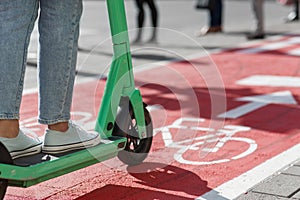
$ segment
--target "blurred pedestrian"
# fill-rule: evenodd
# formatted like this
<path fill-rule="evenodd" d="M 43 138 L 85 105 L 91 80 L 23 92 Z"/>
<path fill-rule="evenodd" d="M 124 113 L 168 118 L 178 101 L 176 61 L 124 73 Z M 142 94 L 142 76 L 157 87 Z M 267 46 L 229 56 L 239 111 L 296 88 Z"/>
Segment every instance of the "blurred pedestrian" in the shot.
<path fill-rule="evenodd" d="M 288 24 L 288 22 L 298 21 L 299 19 L 299 0 L 294 0 L 293 7 L 293 11 L 290 13 L 289 14 L 286 18 L 285 20 Z"/>
<path fill-rule="evenodd" d="M 264 26 L 264 13 L 263 9 L 264 0 L 252 0 L 252 7 L 254 15 L 255 25 L 255 29 L 254 33 L 248 35 L 247 38 L 247 39 L 251 40 L 256 39 L 262 39 L 265 37 Z"/>
<path fill-rule="evenodd" d="M 144 23 L 145 16 L 144 5 L 145 3 L 148 4 L 151 14 L 152 30 L 152 34 L 150 39 L 148 42 L 156 43 L 157 41 L 157 32 L 158 18 L 158 14 L 157 7 L 155 3 L 155 0 L 136 0 L 136 5 L 138 9 L 137 19 L 138 29 L 137 35 L 134 41 L 134 43 L 138 43 L 141 41 Z"/>
<path fill-rule="evenodd" d="M 222 30 L 223 6 L 222 0 L 213 0 L 214 2 L 213 6 L 207 10 L 209 10 L 209 26 L 207 26 L 203 27 L 198 33 L 195 33 L 200 36 L 203 35 L 210 34 L 208 33 L 213 33 L 222 32 Z"/>

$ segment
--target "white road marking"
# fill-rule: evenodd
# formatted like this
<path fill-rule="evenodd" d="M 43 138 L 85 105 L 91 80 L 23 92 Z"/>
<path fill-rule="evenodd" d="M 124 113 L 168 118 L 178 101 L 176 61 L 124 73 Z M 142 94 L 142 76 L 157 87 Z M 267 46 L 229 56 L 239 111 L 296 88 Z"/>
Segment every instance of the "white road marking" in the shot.
<path fill-rule="evenodd" d="M 236 84 L 240 85 L 257 86 L 280 87 L 300 87 L 300 77 L 289 76 L 285 76 L 265 75 L 254 75 L 243 79 L 236 81 Z"/>
<path fill-rule="evenodd" d="M 284 48 L 299 44 L 300 44 L 300 37 L 294 37 L 284 41 L 274 42 L 267 44 L 256 47 L 244 49 L 239 51 L 236 52 L 238 53 L 242 53 L 249 54 L 260 53 L 262 52 L 275 50 Z"/>
<path fill-rule="evenodd" d="M 293 97 L 293 96 L 290 91 L 281 91 L 279 92 L 275 92 L 270 94 L 262 95 L 251 96 L 239 98 L 235 99 L 238 101 L 249 101 L 250 103 L 243 105 L 228 111 L 217 116 L 220 118 L 226 118 L 235 119 L 242 116 L 254 111 L 269 104 L 291 104 L 296 105 L 297 103 Z"/>
<path fill-rule="evenodd" d="M 290 55 L 295 56 L 300 56 L 300 48 L 296 48 L 298 49 L 294 49 L 287 52 L 289 53 L 286 54 Z"/>
<path fill-rule="evenodd" d="M 299 159 L 300 145 L 299 143 L 291 148 L 270 159 L 248 171 L 233 179 L 221 185 L 199 197 L 195 200 L 230 200 L 234 199 L 247 192 L 247 190 L 251 188 L 265 179 L 270 176 L 278 172 L 285 167 L 290 164 L 295 162 Z"/>

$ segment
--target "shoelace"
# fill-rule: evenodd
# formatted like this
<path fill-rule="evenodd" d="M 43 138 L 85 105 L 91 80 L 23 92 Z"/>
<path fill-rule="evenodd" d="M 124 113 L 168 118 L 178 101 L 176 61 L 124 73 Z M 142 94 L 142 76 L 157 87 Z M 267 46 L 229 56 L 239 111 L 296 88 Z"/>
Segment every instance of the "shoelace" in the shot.
<path fill-rule="evenodd" d="M 76 131 L 76 133 L 78 129 L 79 130 L 82 132 L 86 132 L 81 126 L 73 121 L 70 120 L 69 122 L 69 126 L 77 130 Z"/>
<path fill-rule="evenodd" d="M 38 142 L 42 142 L 41 141 L 36 133 L 29 129 L 24 127 L 20 128 L 20 129 L 25 135 L 34 139 L 38 141 Z"/>

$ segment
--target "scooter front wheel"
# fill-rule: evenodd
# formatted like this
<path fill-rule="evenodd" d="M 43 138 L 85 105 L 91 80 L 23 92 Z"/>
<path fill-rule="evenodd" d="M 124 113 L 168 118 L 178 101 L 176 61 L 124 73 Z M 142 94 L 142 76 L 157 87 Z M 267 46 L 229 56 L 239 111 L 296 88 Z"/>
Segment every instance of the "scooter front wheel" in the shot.
<path fill-rule="evenodd" d="M 128 123 L 126 125 L 125 129 L 121 130 L 117 125 L 115 126 L 113 135 L 117 136 L 126 137 L 127 141 L 126 145 L 124 149 L 118 153 L 118 158 L 124 163 L 131 166 L 133 165 L 137 165 L 143 162 L 147 156 L 150 150 L 152 142 L 153 134 L 153 127 L 151 118 L 150 114 L 146 108 L 144 108 L 144 114 L 146 129 L 145 133 L 142 134 L 147 136 L 141 140 L 138 136 L 138 129 L 137 125 L 136 120 L 131 107 L 130 106 L 128 117 L 130 119 L 127 119 Z"/>
<path fill-rule="evenodd" d="M 11 157 L 9 153 L 3 144 L 0 141 L 0 155 L 1 155 L 0 159 L 0 163 L 5 164 L 12 164 L 13 162 Z M 4 199 L 5 194 L 8 186 L 8 180 L 4 179 L 0 179 L 0 200 Z M 1 173 L 1 168 L 0 170 L 0 175 Z"/>

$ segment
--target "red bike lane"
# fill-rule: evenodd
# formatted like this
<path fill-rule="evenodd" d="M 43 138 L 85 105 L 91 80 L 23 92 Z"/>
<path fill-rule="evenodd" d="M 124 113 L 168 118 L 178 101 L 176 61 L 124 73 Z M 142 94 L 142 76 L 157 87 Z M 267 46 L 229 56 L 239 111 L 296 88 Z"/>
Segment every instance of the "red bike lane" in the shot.
<path fill-rule="evenodd" d="M 162 65 L 149 70 L 138 72 L 135 77 L 137 85 L 141 91 L 144 100 L 149 106 L 155 129 L 155 134 L 152 149 L 144 164 L 134 167 L 127 167 L 115 159 L 94 165 L 86 168 L 25 189 L 9 187 L 6 199 L 154 199 L 194 199 L 239 176 L 299 143 L 300 139 L 300 126 L 296 120 L 300 118 L 299 101 L 300 89 L 300 61 L 297 53 L 300 46 L 299 35 L 284 37 L 250 46 L 232 49 L 213 54 L 209 57 L 203 57 Z M 78 83 L 75 88 L 74 102 L 72 107 L 73 119 L 91 128 L 96 117 L 102 94 L 105 80 Z M 37 113 L 37 94 L 30 94 L 23 97 L 22 110 L 22 120 L 25 125 L 35 130 L 41 135 L 43 127 L 37 126 L 34 117 Z"/>

